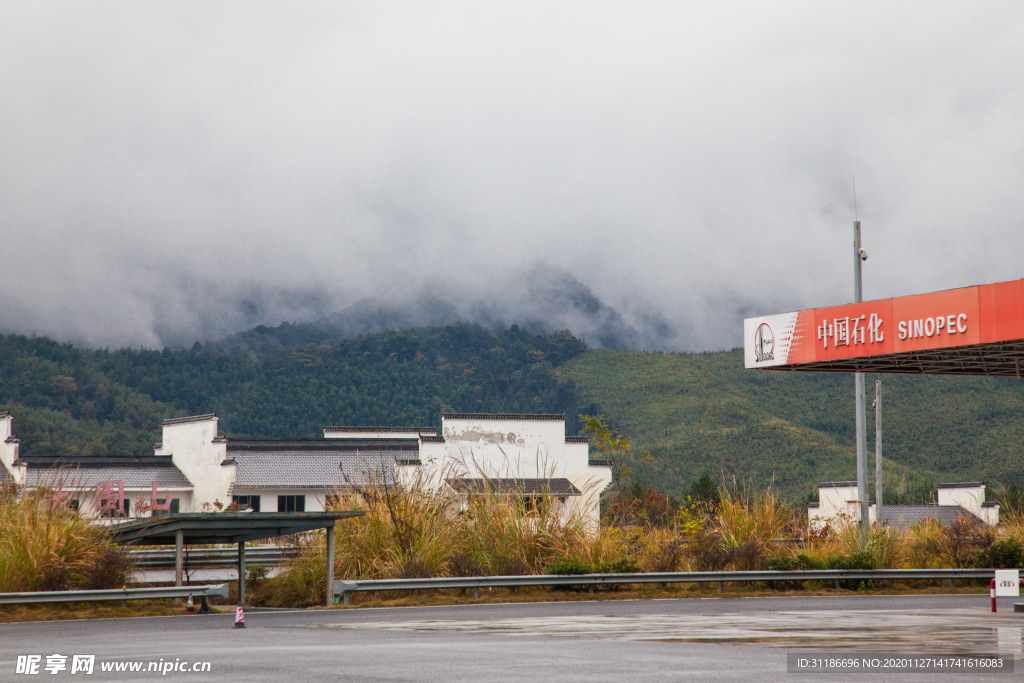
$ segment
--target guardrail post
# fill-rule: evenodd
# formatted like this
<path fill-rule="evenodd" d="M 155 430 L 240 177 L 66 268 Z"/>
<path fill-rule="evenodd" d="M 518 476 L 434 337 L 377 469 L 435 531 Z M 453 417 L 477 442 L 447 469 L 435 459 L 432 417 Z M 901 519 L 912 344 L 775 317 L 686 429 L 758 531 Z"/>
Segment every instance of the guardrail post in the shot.
<path fill-rule="evenodd" d="M 333 525 L 326 528 L 326 605 L 330 608 L 334 603 L 334 566 L 335 540 L 334 527 Z"/>
<path fill-rule="evenodd" d="M 724 593 L 724 582 L 722 581 L 718 581 L 718 592 L 722 593 L 723 591 Z"/>
<path fill-rule="evenodd" d="M 594 585 L 595 584 L 592 583 L 588 584 L 588 592 L 589 594 L 593 594 L 594 592 Z"/>
<path fill-rule="evenodd" d="M 836 590 L 840 589 L 840 582 L 837 578 L 835 581 L 834 579 L 834 587 Z"/>
<path fill-rule="evenodd" d="M 177 529 L 175 536 L 176 543 L 175 560 L 175 586 L 183 586 L 183 529 Z"/>
<path fill-rule="evenodd" d="M 474 587 L 473 591 L 474 593 L 474 598 L 479 600 L 480 596 L 479 587 Z"/>
<path fill-rule="evenodd" d="M 345 607 L 349 607 L 349 600 L 350 592 L 348 591 L 344 591 L 343 594 L 343 603 Z"/>

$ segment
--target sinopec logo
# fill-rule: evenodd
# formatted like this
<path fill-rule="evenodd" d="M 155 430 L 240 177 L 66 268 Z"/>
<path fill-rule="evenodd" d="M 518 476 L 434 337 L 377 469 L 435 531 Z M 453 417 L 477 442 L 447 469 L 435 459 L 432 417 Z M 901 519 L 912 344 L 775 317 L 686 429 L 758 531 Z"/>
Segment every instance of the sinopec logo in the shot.
<path fill-rule="evenodd" d="M 774 361 L 774 336 L 770 326 L 766 323 L 761 323 L 755 331 L 754 340 L 755 362 L 759 362 Z"/>

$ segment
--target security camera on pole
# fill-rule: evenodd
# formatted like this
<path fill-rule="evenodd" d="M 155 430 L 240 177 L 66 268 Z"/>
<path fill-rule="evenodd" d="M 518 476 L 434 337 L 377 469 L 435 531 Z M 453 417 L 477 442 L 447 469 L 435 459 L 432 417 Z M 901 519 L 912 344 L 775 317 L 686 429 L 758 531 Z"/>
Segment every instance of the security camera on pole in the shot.
<path fill-rule="evenodd" d="M 860 545 L 866 544 L 870 529 L 869 509 L 867 485 L 866 426 L 865 403 L 865 391 L 864 378 L 862 372 L 855 372 L 855 403 L 856 439 L 858 496 L 860 513 Z M 861 225 L 859 220 L 854 220 L 854 303 L 862 303 L 861 262 L 867 259 L 867 254 L 861 247 Z"/>

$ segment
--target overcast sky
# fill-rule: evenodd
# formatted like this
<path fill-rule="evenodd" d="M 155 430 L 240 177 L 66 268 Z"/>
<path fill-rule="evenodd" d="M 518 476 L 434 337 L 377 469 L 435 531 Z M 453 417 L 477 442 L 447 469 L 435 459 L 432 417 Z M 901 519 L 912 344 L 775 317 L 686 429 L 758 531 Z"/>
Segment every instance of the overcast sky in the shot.
<path fill-rule="evenodd" d="M 596 343 L 693 350 L 739 346 L 744 316 L 848 302 L 852 293 L 853 176 L 866 249 L 866 299 L 1020 278 L 1024 269 L 1024 3 L 1002 3 L 527 3 L 41 2 L 0 3 L 0 329 L 102 346 L 188 344 L 252 327 L 377 306 L 414 314 L 429 303 L 461 318 L 571 328 Z"/>

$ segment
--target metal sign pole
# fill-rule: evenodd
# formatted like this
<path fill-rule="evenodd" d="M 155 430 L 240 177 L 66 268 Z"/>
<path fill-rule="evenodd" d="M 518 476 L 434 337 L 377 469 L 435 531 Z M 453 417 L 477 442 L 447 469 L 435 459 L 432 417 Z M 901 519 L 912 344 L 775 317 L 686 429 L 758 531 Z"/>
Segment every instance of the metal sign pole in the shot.
<path fill-rule="evenodd" d="M 883 501 L 883 471 L 882 456 L 882 391 L 881 380 L 876 380 L 875 391 L 875 424 L 876 428 L 875 457 L 876 480 L 875 485 L 876 507 L 876 520 L 881 524 L 881 516 Z"/>
<path fill-rule="evenodd" d="M 855 375 L 856 427 L 856 441 L 858 496 L 860 504 L 860 540 L 862 545 L 866 544 L 870 528 L 867 485 L 866 430 L 865 395 L 864 376 L 858 371 Z M 861 225 L 858 219 L 854 224 L 854 303 L 862 303 L 861 254 Z"/>

